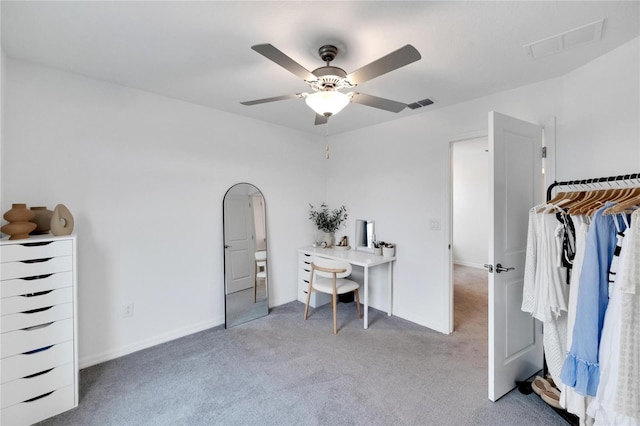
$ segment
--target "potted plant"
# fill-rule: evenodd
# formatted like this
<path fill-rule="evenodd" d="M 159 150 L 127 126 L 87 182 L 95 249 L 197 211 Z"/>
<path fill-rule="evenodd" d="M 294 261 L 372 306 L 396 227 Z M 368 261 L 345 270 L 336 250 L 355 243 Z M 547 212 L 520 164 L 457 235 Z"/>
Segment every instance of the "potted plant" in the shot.
<path fill-rule="evenodd" d="M 318 230 L 322 231 L 324 234 L 324 240 L 326 247 L 331 247 L 334 242 L 334 232 L 339 229 L 342 224 L 346 222 L 348 216 L 346 207 L 343 205 L 338 208 L 329 211 L 327 204 L 323 202 L 317 210 L 313 205 L 309 204 L 310 208 L 309 215 L 309 219 L 314 222 Z"/>

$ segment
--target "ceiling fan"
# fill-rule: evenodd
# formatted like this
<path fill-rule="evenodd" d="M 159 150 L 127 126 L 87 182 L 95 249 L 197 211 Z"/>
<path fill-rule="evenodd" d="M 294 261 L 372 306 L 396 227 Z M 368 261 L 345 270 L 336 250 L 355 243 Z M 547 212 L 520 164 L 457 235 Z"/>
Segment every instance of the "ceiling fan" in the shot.
<path fill-rule="evenodd" d="M 277 101 L 298 98 L 304 98 L 308 106 L 316 112 L 315 125 L 327 123 L 329 117 L 339 112 L 350 102 L 356 103 L 397 113 L 404 109 L 407 105 L 403 103 L 354 91 L 344 93 L 340 89 L 350 89 L 360 84 L 421 59 L 420 53 L 411 45 L 407 45 L 380 58 L 368 64 L 349 74 L 342 69 L 331 65 L 338 53 L 338 48 L 333 45 L 323 45 L 318 51 L 321 59 L 327 64 L 310 72 L 271 44 L 252 45 L 252 49 L 301 78 L 313 89 L 313 93 L 298 93 L 242 102 L 240 103 L 247 106 Z"/>

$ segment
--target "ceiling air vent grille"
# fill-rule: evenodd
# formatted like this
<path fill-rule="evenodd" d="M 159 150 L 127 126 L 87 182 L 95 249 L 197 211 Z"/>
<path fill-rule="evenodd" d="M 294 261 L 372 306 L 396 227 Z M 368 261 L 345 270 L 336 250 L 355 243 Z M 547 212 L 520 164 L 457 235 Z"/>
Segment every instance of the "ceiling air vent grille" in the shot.
<path fill-rule="evenodd" d="M 587 44 L 601 39 L 603 31 L 604 19 L 567 31 L 563 33 L 528 44 L 524 46 L 525 52 L 530 59 L 537 59 L 558 53 L 568 49 Z"/>
<path fill-rule="evenodd" d="M 434 102 L 431 98 L 427 98 L 425 99 L 408 104 L 407 106 L 412 109 L 416 109 L 433 104 Z"/>

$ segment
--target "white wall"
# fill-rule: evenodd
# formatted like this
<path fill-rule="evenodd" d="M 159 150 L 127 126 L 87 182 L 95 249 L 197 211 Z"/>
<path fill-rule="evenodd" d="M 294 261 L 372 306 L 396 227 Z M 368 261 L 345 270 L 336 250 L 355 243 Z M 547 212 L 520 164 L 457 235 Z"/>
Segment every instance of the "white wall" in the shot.
<path fill-rule="evenodd" d="M 353 220 L 360 217 L 375 220 L 378 239 L 398 243 L 395 273 L 394 314 L 442 332 L 449 332 L 448 266 L 449 192 L 448 159 L 449 142 L 468 132 L 487 130 L 487 111 L 494 110 L 534 122 L 547 123 L 557 117 L 557 176 L 562 179 L 625 173 L 640 170 L 638 86 L 638 39 L 563 77 L 439 109 L 435 109 L 389 123 L 331 137 L 331 160 L 324 161 L 324 142 L 315 137 L 182 102 L 8 59 L 6 83 L 5 138 L 2 143 L 2 210 L 14 202 L 52 206 L 62 201 L 75 215 L 79 241 L 80 345 L 81 363 L 86 365 L 222 322 L 222 244 L 221 201 L 226 188 L 243 180 L 257 185 L 266 196 L 272 277 L 272 305 L 296 299 L 296 248 L 308 244 L 314 233 L 307 218 L 309 202 L 327 201 L 331 206 L 346 204 L 351 219 L 346 234 L 353 238 Z M 372 276 L 371 305 L 384 309 L 386 298 L 380 271 Z M 135 302 L 135 317 L 126 320 L 119 317 L 122 303 Z M 428 229 L 431 219 L 442 223 L 439 232 Z M 594 91 L 606 97 L 604 102 L 593 104 Z"/>
<path fill-rule="evenodd" d="M 442 332 L 448 332 L 450 315 L 448 252 L 449 206 L 448 153 L 450 141 L 460 139 L 460 135 L 487 129 L 487 112 L 493 110 L 536 123 L 548 123 L 558 116 L 556 140 L 558 175 L 563 178 L 604 176 L 640 170 L 638 114 L 639 41 L 635 39 L 596 61 L 562 77 L 439 109 L 430 110 L 426 107 L 424 113 L 333 137 L 327 180 L 327 193 L 331 204 L 346 203 L 353 219 L 362 217 L 376 221 L 376 232 L 379 239 L 396 242 L 398 259 L 395 270 L 394 314 Z M 381 308 L 386 304 L 386 295 L 374 285 L 372 291 L 372 305 Z M 593 91 L 607 94 L 604 102 L 593 103 Z M 440 231 L 429 230 L 430 220 L 439 220 L 442 226 Z M 588 124 L 578 119 L 583 113 L 590 119 Z M 584 133 L 581 126 L 586 126 L 590 132 Z"/>
<path fill-rule="evenodd" d="M 489 158 L 487 137 L 472 139 L 452 143 L 452 188 L 453 192 L 452 209 L 452 220 L 453 234 L 452 257 L 454 263 L 456 264 L 480 268 L 488 261 L 488 228 L 485 224 L 489 222 Z"/>
<path fill-rule="evenodd" d="M 640 41 L 636 39 L 568 74 L 563 79 L 562 108 L 558 114 L 557 141 L 557 180 L 561 181 L 639 172 L 640 150 L 640 76 L 639 68 Z"/>
<path fill-rule="evenodd" d="M 269 243 L 271 305 L 277 305 L 296 299 L 296 248 L 309 244 L 312 232 L 307 216 L 308 199 L 323 199 L 325 192 L 323 147 L 315 137 L 145 92 L 9 59 L 7 66 L 5 141 L 2 146 L 2 212 L 16 202 L 52 207 L 63 202 L 74 215 L 78 237 L 79 269 L 79 322 L 80 364 L 85 366 L 224 322 L 223 277 L 222 199 L 227 189 L 237 182 L 250 182 L 265 194 Z M 121 318 L 122 304 L 134 302 L 134 318 Z"/>

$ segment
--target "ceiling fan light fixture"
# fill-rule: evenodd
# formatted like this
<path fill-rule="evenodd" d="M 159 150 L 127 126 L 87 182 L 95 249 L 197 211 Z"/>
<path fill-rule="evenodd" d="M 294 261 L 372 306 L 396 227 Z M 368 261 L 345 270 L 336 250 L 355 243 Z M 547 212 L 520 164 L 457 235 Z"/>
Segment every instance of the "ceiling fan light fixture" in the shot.
<path fill-rule="evenodd" d="M 331 90 L 329 91 L 317 91 L 307 96 L 305 100 L 306 104 L 318 114 L 329 117 L 338 113 L 350 102 L 349 96 L 341 92 Z"/>

